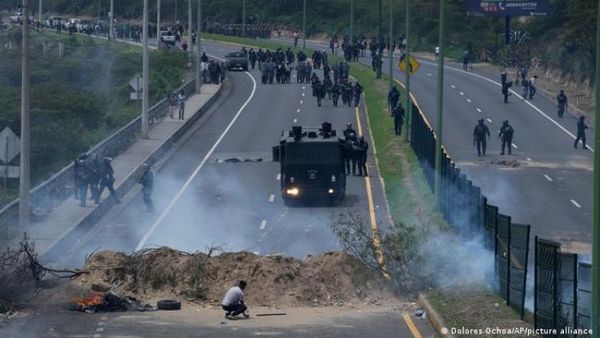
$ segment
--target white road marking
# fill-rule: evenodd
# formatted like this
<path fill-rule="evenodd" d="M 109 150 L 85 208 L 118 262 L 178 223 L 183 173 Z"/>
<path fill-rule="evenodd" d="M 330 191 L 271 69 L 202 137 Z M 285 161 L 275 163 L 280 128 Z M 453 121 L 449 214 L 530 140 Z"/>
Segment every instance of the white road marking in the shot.
<path fill-rule="evenodd" d="M 295 119 L 294 118 L 293 123 L 297 123 L 297 119 Z"/>
<path fill-rule="evenodd" d="M 573 139 L 576 139 L 576 136 L 570 132 L 565 128 L 549 116 L 536 106 L 529 101 L 524 102 L 531 107 L 548 120 L 568 135 Z M 500 87 L 503 86 L 498 82 L 478 74 L 469 72 L 459 69 L 453 67 L 445 66 L 446 70 L 447 69 L 477 77 L 483 80 L 487 81 Z M 421 63 L 426 64 L 437 67 L 436 63 L 429 62 L 422 60 L 420 60 Z M 523 99 L 523 97 L 513 90 L 509 91 L 518 98 Z M 588 145 L 586 147 L 593 152 L 595 150 Z"/>
<path fill-rule="evenodd" d="M 100 321 L 99 323 L 98 321 L 98 326 L 103 326 L 106 324 L 102 321 Z"/>
<path fill-rule="evenodd" d="M 146 242 L 173 207 L 186 190 L 218 146 L 222 141 L 246 107 L 255 95 L 257 85 L 255 80 L 249 72 L 244 72 L 249 76 L 253 83 L 253 87 L 250 95 L 238 111 L 229 124 L 193 172 L 175 196 L 169 203 L 158 218 L 146 233 L 136 247 L 136 251 L 137 251 L 143 248 Z"/>
<path fill-rule="evenodd" d="M 470 103 L 471 103 L 471 99 L 468 99 L 467 97 L 467 102 Z"/>
<path fill-rule="evenodd" d="M 544 174 L 544 177 L 550 182 L 554 181 L 553 180 L 551 177 L 546 174 Z"/>
<path fill-rule="evenodd" d="M 430 73 L 426 73 L 428 74 L 426 75 L 431 77 L 433 75 Z"/>
<path fill-rule="evenodd" d="M 460 95 L 463 96 L 465 95 L 464 92 L 460 91 Z"/>
<path fill-rule="evenodd" d="M 305 86 L 302 86 L 303 91 L 305 88 Z"/>
<path fill-rule="evenodd" d="M 303 104 L 303 100 L 299 100 L 301 101 L 298 103 Z"/>
<path fill-rule="evenodd" d="M 281 175 L 279 172 L 276 177 L 276 180 L 281 180 Z"/>
<path fill-rule="evenodd" d="M 103 336 L 100 334 L 94 334 L 94 336 L 92 337 L 96 338 L 100 338 Z"/>
<path fill-rule="evenodd" d="M 529 157 L 526 157 L 527 161 L 531 161 L 533 160 Z"/>
<path fill-rule="evenodd" d="M 455 85 L 451 85 L 450 84 L 451 88 L 456 88 L 456 86 Z"/>
<path fill-rule="evenodd" d="M 259 227 L 261 229 L 259 230 L 264 230 L 266 227 L 267 222 L 266 220 L 262 220 Z"/>
<path fill-rule="evenodd" d="M 517 145 L 513 143 L 512 142 L 512 147 L 516 149 L 518 149 Z"/>
<path fill-rule="evenodd" d="M 297 111 L 297 113 L 300 113 L 301 109 L 298 108 Z"/>
<path fill-rule="evenodd" d="M 491 119 L 487 118 L 487 120 L 489 123 L 493 123 L 493 121 Z"/>
<path fill-rule="evenodd" d="M 572 199 L 569 201 L 578 208 L 581 208 L 581 205 L 576 201 Z"/>
<path fill-rule="evenodd" d="M 274 194 L 271 194 L 269 198 L 269 202 L 274 202 L 275 196 Z"/>
<path fill-rule="evenodd" d="M 476 110 L 480 113 L 482 113 L 482 110 L 480 108 L 476 108 Z"/>
<path fill-rule="evenodd" d="M 302 94 L 303 98 L 305 95 L 304 91 Z"/>
<path fill-rule="evenodd" d="M 104 331 L 104 328 L 102 327 L 98 327 L 97 329 L 96 327 L 96 332 L 100 333 Z"/>

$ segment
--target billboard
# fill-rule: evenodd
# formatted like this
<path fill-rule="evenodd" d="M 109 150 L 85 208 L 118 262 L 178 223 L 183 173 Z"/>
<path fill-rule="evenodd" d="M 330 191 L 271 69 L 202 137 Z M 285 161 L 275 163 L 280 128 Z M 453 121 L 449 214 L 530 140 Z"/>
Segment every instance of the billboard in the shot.
<path fill-rule="evenodd" d="M 549 0 L 465 0 L 465 4 L 468 15 L 477 16 L 521 16 L 546 15 L 549 10 Z"/>

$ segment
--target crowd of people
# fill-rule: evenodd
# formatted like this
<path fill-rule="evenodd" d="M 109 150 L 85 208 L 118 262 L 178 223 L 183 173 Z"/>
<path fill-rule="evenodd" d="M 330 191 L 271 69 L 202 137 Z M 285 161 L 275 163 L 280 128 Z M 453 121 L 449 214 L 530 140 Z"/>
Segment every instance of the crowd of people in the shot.
<path fill-rule="evenodd" d="M 74 163 L 74 185 L 75 189 L 74 194 L 75 199 L 80 201 L 79 205 L 83 207 L 87 206 L 88 190 L 96 205 L 100 203 L 100 199 L 104 189 L 108 189 L 116 204 L 121 203 L 115 191 L 114 186 L 115 179 L 110 157 L 106 157 L 102 160 L 99 160 L 98 155 L 89 156 L 86 154 L 81 154 Z"/>
<path fill-rule="evenodd" d="M 363 135 L 359 137 L 353 128 L 351 123 L 348 123 L 346 128 L 343 133 L 344 138 L 343 141 L 343 150 L 344 164 L 346 175 L 351 175 L 368 176 L 367 167 L 366 168 L 368 150 L 369 146 Z"/>

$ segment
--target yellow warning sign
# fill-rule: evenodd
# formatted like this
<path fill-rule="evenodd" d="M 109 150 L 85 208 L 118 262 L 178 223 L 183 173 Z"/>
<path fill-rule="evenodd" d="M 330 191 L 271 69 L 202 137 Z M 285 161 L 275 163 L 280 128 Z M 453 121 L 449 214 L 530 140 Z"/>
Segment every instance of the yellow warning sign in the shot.
<path fill-rule="evenodd" d="M 420 67 L 421 66 L 419 62 L 411 55 L 409 55 L 408 60 L 408 65 L 410 70 L 410 74 L 412 75 L 416 73 Z M 399 67 L 402 71 L 406 72 L 407 68 L 406 56 L 402 56 L 399 63 Z"/>

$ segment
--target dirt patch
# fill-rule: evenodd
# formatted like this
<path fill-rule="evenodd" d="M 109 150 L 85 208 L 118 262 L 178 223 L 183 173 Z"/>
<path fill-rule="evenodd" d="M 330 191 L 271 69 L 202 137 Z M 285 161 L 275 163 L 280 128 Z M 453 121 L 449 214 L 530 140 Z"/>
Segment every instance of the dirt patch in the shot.
<path fill-rule="evenodd" d="M 443 319 L 448 329 L 457 328 L 476 330 L 483 330 L 481 334 L 475 334 L 479 337 L 504 337 L 501 335 L 485 335 L 486 328 L 499 328 L 503 329 L 522 328 L 533 328 L 530 323 L 520 320 L 518 315 L 509 307 L 504 304 L 503 300 L 494 294 L 492 290 L 485 286 L 479 285 L 471 285 L 469 286 L 455 287 L 452 289 L 443 289 L 431 291 L 427 296 L 433 306 Z M 473 334 L 467 335 L 455 334 L 456 337 L 472 337 Z"/>
<path fill-rule="evenodd" d="M 234 285 L 241 279 L 248 280 L 247 301 L 255 305 L 311 306 L 338 305 L 350 302 L 354 303 L 381 304 L 394 298 L 386 289 L 385 282 L 376 273 L 352 256 L 338 252 L 331 252 L 301 260 L 282 256 L 259 256 L 248 252 L 232 253 L 225 253 L 212 257 L 202 253 L 191 254 L 177 251 L 167 248 L 161 248 L 139 252 L 129 255 L 117 252 L 105 251 L 94 254 L 85 265 L 85 269 L 89 274 L 75 279 L 73 283 L 84 290 L 101 287 L 106 287 L 119 294 L 130 294 L 142 299 L 151 300 L 166 297 L 179 297 L 184 299 L 218 304 L 228 288 Z"/>

